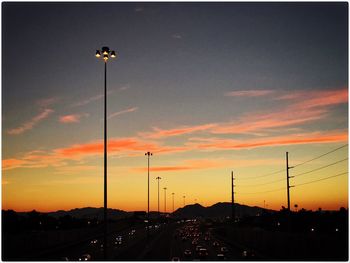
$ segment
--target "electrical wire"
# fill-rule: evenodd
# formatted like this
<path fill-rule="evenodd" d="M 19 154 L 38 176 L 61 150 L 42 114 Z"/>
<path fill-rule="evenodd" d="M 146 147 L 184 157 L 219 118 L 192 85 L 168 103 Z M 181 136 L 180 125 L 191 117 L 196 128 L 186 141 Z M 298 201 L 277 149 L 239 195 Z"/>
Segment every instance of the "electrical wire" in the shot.
<path fill-rule="evenodd" d="M 251 177 L 239 178 L 239 180 L 244 180 L 253 179 L 265 177 L 276 174 L 280 173 L 285 171 L 285 169 L 281 169 L 283 170 L 280 170 L 270 173 L 262 175 Z"/>
<path fill-rule="evenodd" d="M 321 155 L 314 158 L 301 163 L 293 166 L 293 168 L 300 166 L 315 160 L 327 155 L 343 148 L 349 145 L 347 144 L 346 144 L 342 146 L 330 151 L 326 153 Z"/>
<path fill-rule="evenodd" d="M 248 184 L 250 185 L 245 184 L 241 185 L 239 183 L 238 187 L 254 186 L 258 186 L 265 185 L 277 182 L 283 181 L 286 179 L 284 178 L 281 179 L 272 181 L 264 183 L 258 184 Z"/>
<path fill-rule="evenodd" d="M 323 178 L 320 179 L 307 182 L 295 185 L 293 186 L 295 187 L 305 185 L 310 184 L 321 181 L 336 177 L 346 174 L 348 174 L 348 172 L 345 172 L 335 175 Z"/>
<path fill-rule="evenodd" d="M 342 162 L 348 160 L 348 158 L 345 158 L 345 159 L 335 162 L 332 163 L 318 168 L 305 172 L 294 175 L 293 177 L 297 177 L 303 175 L 314 172 L 315 171 L 317 171 L 331 166 Z"/>
<path fill-rule="evenodd" d="M 244 193 L 239 192 L 239 194 L 256 194 L 265 193 L 274 192 L 278 191 L 285 190 L 285 188 L 278 188 L 280 189 L 276 189 L 268 191 L 257 192 L 249 193 L 245 193 L 243 192 Z"/>

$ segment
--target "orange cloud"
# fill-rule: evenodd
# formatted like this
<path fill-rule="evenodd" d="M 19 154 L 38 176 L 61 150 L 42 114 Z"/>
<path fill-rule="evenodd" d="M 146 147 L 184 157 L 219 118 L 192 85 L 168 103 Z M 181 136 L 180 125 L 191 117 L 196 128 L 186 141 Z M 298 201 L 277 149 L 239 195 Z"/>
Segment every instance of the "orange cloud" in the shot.
<path fill-rule="evenodd" d="M 270 94 L 274 92 L 274 90 L 242 90 L 238 91 L 233 91 L 225 93 L 225 96 L 236 97 L 253 97 L 264 96 Z"/>
<path fill-rule="evenodd" d="M 193 160 L 187 160 L 176 166 L 166 166 L 150 167 L 150 172 L 172 172 L 189 170 L 210 169 L 214 168 L 233 167 L 248 167 L 260 165 L 275 164 L 279 164 L 284 163 L 284 159 L 270 159 L 248 160 L 234 160 L 220 159 L 216 160 L 208 159 L 195 159 Z M 148 167 L 142 167 L 140 168 L 133 168 L 132 171 L 142 172 L 146 172 L 148 169 Z"/>
<path fill-rule="evenodd" d="M 7 133 L 11 135 L 16 135 L 21 134 L 28 130 L 30 130 L 37 124 L 48 117 L 50 114 L 54 112 L 52 109 L 44 109 L 41 113 L 31 119 L 30 121 L 26 122 L 20 126 L 20 127 L 8 130 Z"/>
<path fill-rule="evenodd" d="M 74 160 L 77 161 L 90 156 L 102 155 L 103 151 L 103 140 L 94 141 L 83 144 L 75 144 L 67 147 L 55 149 L 51 151 L 34 151 L 26 153 L 22 158 L 3 159 L 3 169 L 6 170 L 20 167 L 25 168 L 42 167 L 53 166 L 57 167 L 66 165 L 66 161 L 70 161 Z M 150 151 L 156 154 L 166 154 L 190 150 L 188 146 L 167 146 L 154 142 L 147 142 L 134 138 L 125 138 L 117 139 L 113 138 L 108 140 L 108 152 L 110 157 L 114 155 L 138 156 L 143 155 L 145 151 Z"/>
<path fill-rule="evenodd" d="M 129 153 L 137 152 L 142 153 L 146 151 L 151 151 L 154 153 L 169 153 L 181 151 L 184 151 L 188 148 L 184 147 L 164 146 L 151 142 L 146 142 L 139 140 L 135 138 L 123 138 L 121 139 L 110 139 L 108 142 L 107 149 L 109 153 L 124 153 L 131 152 Z M 89 143 L 74 145 L 66 148 L 56 149 L 55 152 L 63 156 L 69 157 L 89 155 L 94 155 L 99 154 L 103 152 L 103 141 L 97 141 Z"/>

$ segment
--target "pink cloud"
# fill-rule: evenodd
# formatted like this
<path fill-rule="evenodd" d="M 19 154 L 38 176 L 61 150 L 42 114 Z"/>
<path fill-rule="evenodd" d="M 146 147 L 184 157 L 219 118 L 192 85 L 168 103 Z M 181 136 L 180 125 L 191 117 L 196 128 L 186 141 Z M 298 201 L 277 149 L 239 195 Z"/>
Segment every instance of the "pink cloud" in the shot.
<path fill-rule="evenodd" d="M 235 134 L 259 131 L 270 128 L 284 127 L 307 123 L 326 118 L 329 114 L 329 107 L 335 105 L 343 104 L 348 102 L 348 92 L 347 88 L 323 91 L 319 90 L 313 91 L 300 91 L 282 96 L 277 98 L 279 100 L 295 100 L 290 104 L 281 109 L 275 111 L 271 113 L 263 114 L 265 113 L 251 113 L 244 116 L 234 122 L 220 124 L 213 127 L 210 131 L 215 134 Z"/>
<path fill-rule="evenodd" d="M 62 124 L 63 123 L 76 123 L 80 121 L 80 117 L 82 117 L 78 114 L 73 114 L 69 115 L 61 116 L 60 115 L 59 120 Z"/>
<path fill-rule="evenodd" d="M 272 93 L 276 91 L 273 90 L 242 90 L 238 91 L 233 91 L 225 93 L 225 96 L 236 97 L 253 97 L 264 96 Z"/>
<path fill-rule="evenodd" d="M 24 133 L 26 131 L 30 130 L 36 125 L 43 120 L 47 118 L 50 114 L 54 112 L 52 109 L 44 109 L 41 113 L 34 117 L 30 120 L 27 122 L 26 122 L 19 127 L 12 129 L 11 129 L 6 132 L 11 135 L 16 135 Z"/>

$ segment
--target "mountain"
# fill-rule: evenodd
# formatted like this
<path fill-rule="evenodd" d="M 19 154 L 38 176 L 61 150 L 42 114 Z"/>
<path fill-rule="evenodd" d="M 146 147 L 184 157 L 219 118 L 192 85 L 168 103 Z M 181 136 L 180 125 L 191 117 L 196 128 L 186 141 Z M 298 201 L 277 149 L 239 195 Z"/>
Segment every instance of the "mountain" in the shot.
<path fill-rule="evenodd" d="M 49 212 L 48 215 L 58 218 L 67 215 L 71 216 L 75 218 L 87 219 L 91 219 L 95 218 L 99 220 L 102 220 L 104 215 L 104 208 L 100 207 L 102 208 L 84 207 L 86 208 L 76 208 L 68 211 L 60 210 L 59 210 L 55 212 Z M 107 211 L 108 218 L 113 219 L 117 219 L 126 218 L 132 216 L 133 213 L 127 212 L 122 210 L 114 209 L 110 209 L 110 207 Z"/>
<path fill-rule="evenodd" d="M 182 208 L 177 209 L 174 213 L 175 216 L 191 218 L 194 217 L 198 217 L 215 218 L 231 216 L 231 203 L 227 202 L 213 204 L 211 207 L 204 207 L 199 204 L 188 205 Z M 273 211 L 271 210 L 267 210 L 256 206 L 252 207 L 244 205 L 239 204 L 235 203 L 235 212 L 237 217 L 255 216 L 263 211 L 263 210 L 268 211 Z"/>

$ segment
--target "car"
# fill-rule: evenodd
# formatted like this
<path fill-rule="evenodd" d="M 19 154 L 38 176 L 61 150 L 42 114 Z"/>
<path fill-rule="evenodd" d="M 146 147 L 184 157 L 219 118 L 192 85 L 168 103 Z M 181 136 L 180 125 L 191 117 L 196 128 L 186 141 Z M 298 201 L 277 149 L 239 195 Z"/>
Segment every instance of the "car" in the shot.
<path fill-rule="evenodd" d="M 97 244 L 98 242 L 98 240 L 96 239 L 92 240 L 91 239 L 90 244 Z"/>
<path fill-rule="evenodd" d="M 180 258 L 178 257 L 174 257 L 170 260 L 173 261 L 180 261 Z"/>
<path fill-rule="evenodd" d="M 187 257 L 190 257 L 192 254 L 191 250 L 187 249 L 184 251 L 184 255 Z"/>
<path fill-rule="evenodd" d="M 201 245 L 197 245 L 195 250 L 197 251 L 195 252 L 199 252 L 200 249 L 203 248 Z"/>
<path fill-rule="evenodd" d="M 80 258 L 79 256 L 79 261 L 90 261 L 91 259 L 91 255 L 89 254 L 86 254 L 82 255 Z"/>
<path fill-rule="evenodd" d="M 220 250 L 223 254 L 224 253 L 228 252 L 228 251 L 227 247 L 221 247 Z"/>
<path fill-rule="evenodd" d="M 117 236 L 115 242 L 114 241 L 115 245 L 122 245 L 122 243 L 123 237 L 121 236 Z"/>
<path fill-rule="evenodd" d="M 212 245 L 214 247 L 218 247 L 219 245 L 220 244 L 216 241 L 214 241 Z"/>
<path fill-rule="evenodd" d="M 220 253 L 217 254 L 217 259 L 220 260 L 225 260 L 226 258 L 224 254 Z"/>
<path fill-rule="evenodd" d="M 242 257 L 248 259 L 254 258 L 255 256 L 254 252 L 248 249 L 249 250 L 243 250 L 242 253 Z"/>
<path fill-rule="evenodd" d="M 210 237 L 209 236 L 205 236 L 204 240 L 206 241 L 210 241 Z"/>
<path fill-rule="evenodd" d="M 198 256 L 201 258 L 204 258 L 208 256 L 208 252 L 206 248 L 200 248 L 198 252 Z"/>
<path fill-rule="evenodd" d="M 192 242 L 192 245 L 198 245 L 198 240 L 194 239 Z"/>

